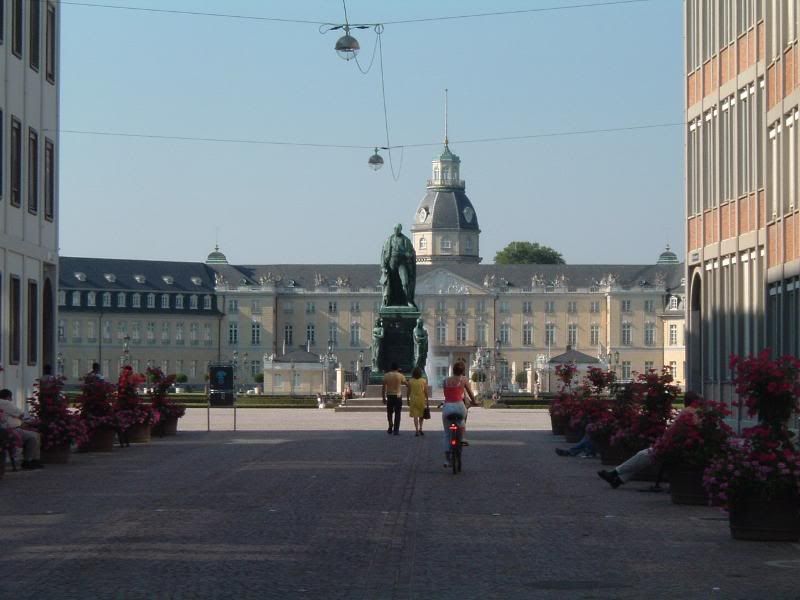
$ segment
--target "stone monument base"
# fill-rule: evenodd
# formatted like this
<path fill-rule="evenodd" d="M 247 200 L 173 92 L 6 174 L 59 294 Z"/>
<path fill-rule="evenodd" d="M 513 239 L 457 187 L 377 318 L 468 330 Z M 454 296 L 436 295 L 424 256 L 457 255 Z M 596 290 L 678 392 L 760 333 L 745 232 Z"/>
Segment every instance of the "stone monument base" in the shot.
<path fill-rule="evenodd" d="M 384 373 L 390 370 L 391 363 L 397 363 L 400 372 L 409 377 L 414 367 L 414 346 L 413 333 L 417 320 L 420 316 L 420 310 L 414 307 L 382 306 L 378 312 L 383 324 L 383 337 L 380 342 L 379 360 L 377 366 L 377 370 L 373 369 L 369 378 L 369 384 L 382 384 Z"/>

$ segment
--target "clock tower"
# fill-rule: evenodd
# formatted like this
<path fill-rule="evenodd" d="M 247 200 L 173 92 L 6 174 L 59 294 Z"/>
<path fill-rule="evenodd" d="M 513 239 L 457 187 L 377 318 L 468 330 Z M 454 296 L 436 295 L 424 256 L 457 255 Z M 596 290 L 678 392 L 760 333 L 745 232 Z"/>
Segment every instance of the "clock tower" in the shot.
<path fill-rule="evenodd" d="M 477 216 L 471 202 L 465 193 L 465 182 L 460 177 L 460 158 L 450 150 L 446 130 L 445 132 L 444 149 L 439 156 L 432 161 L 432 178 L 427 181 L 427 192 L 418 206 L 411 229 L 418 264 L 437 264 L 457 262 L 479 263 L 482 259 L 479 255 L 479 237 L 480 231 Z"/>

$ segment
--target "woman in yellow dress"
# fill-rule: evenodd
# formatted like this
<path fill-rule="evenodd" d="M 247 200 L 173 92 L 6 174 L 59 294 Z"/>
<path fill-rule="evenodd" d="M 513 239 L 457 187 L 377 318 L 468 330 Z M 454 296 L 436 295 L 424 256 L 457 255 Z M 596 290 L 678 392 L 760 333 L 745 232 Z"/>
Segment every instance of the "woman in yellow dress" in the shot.
<path fill-rule="evenodd" d="M 415 436 L 424 435 L 423 430 L 424 417 L 423 417 L 425 409 L 429 407 L 428 388 L 427 380 L 422 377 L 422 370 L 417 366 L 412 373 L 412 377 L 407 381 L 408 391 L 408 399 L 409 413 L 413 420 L 415 428 Z"/>

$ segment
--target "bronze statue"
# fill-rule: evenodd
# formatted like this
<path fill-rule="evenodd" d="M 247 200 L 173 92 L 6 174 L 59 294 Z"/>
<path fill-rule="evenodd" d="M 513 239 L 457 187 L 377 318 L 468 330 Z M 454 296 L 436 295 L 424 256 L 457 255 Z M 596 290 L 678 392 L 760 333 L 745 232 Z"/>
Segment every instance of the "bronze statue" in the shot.
<path fill-rule="evenodd" d="M 381 265 L 382 271 L 380 280 L 383 290 L 383 306 L 408 306 L 416 308 L 414 297 L 416 277 L 416 254 L 410 239 L 401 233 L 403 227 L 398 223 L 394 229 L 394 234 L 389 237 L 384 244 L 381 255 Z"/>
<path fill-rule="evenodd" d="M 419 368 L 424 372 L 427 360 L 428 348 L 428 335 L 423 326 L 423 318 L 418 318 L 415 329 L 413 330 L 414 348 L 414 366 Z"/>
<path fill-rule="evenodd" d="M 372 371 L 376 372 L 380 371 L 379 364 L 380 366 L 380 357 L 382 342 L 384 335 L 383 322 L 381 318 L 376 319 L 372 337 Z"/>

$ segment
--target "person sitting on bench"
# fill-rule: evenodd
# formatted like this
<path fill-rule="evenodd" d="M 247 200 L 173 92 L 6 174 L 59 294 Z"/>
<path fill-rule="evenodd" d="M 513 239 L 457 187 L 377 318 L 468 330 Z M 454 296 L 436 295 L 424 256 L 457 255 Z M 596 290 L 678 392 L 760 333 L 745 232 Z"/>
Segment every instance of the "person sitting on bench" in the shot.
<path fill-rule="evenodd" d="M 1 389 L 0 395 L 0 427 L 15 431 L 22 438 L 23 446 L 23 457 L 22 468 L 27 470 L 43 468 L 40 458 L 40 437 L 38 433 L 27 429 L 22 428 L 24 412 L 15 405 L 12 400 L 12 392 L 8 389 Z"/>

